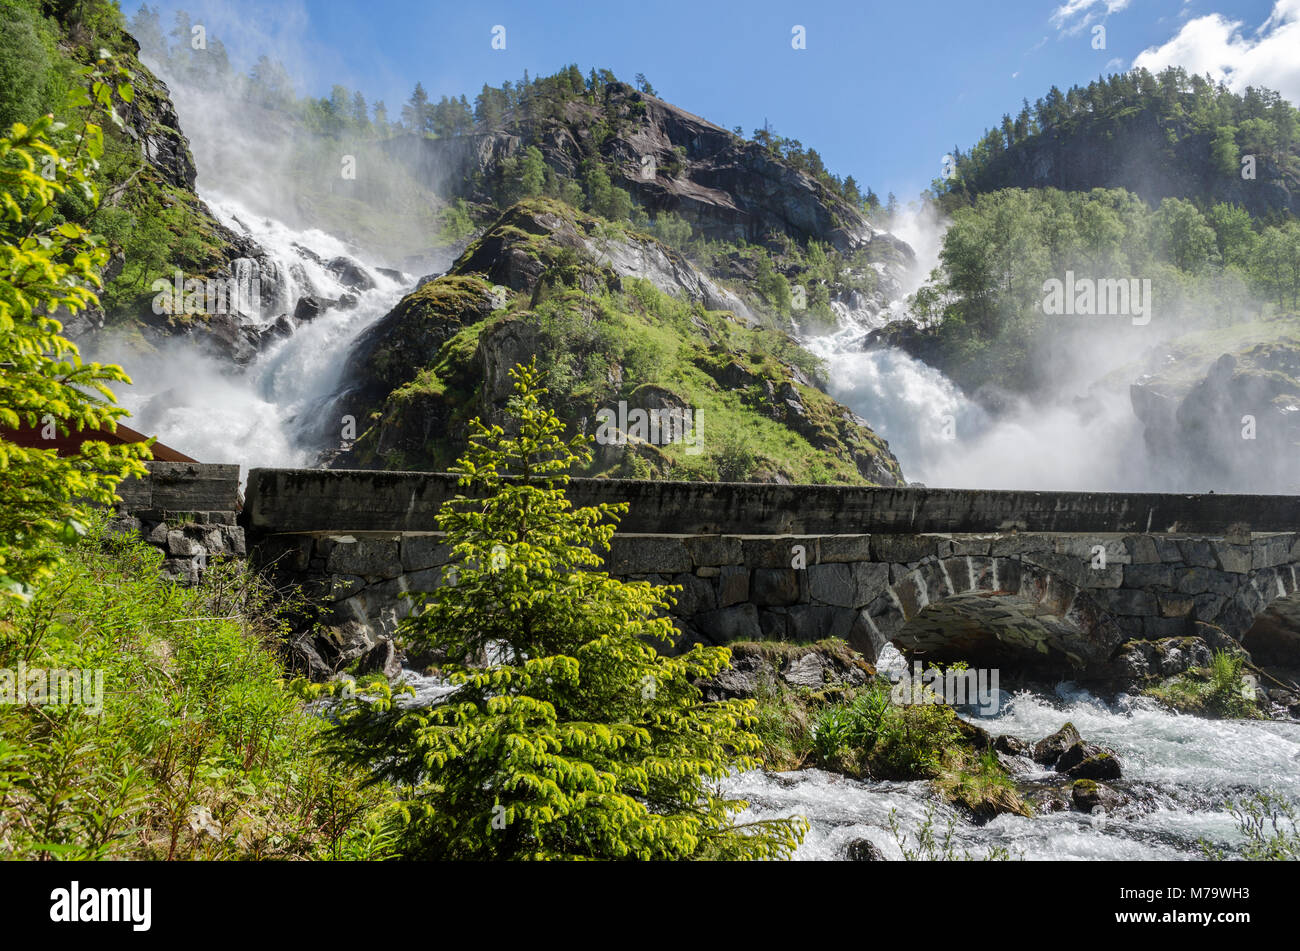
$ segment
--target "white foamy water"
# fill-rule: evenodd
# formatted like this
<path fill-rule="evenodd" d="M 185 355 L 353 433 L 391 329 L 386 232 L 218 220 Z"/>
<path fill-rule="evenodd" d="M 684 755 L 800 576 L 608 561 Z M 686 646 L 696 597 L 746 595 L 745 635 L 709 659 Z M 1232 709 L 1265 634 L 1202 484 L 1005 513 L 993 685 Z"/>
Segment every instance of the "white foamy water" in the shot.
<path fill-rule="evenodd" d="M 250 466 L 299 466 L 311 464 L 322 447 L 305 438 L 306 432 L 329 422 L 320 418 L 337 388 L 352 343 L 362 331 L 390 311 L 409 287 L 359 260 L 355 251 L 322 230 L 293 230 L 273 218 L 256 214 L 234 202 L 208 196 L 207 201 L 215 216 L 231 229 L 251 236 L 274 262 L 283 283 L 274 306 L 266 306 L 246 324 L 265 329 L 283 314 L 291 315 L 299 298 L 306 295 L 334 299 L 351 292 L 358 300 L 352 308 L 334 307 L 296 327 L 291 336 L 273 341 L 244 369 L 198 352 L 188 341 L 179 341 L 157 354 L 121 353 L 114 356 L 132 376 L 136 385 L 120 388 L 119 399 L 134 414 L 128 425 L 159 437 L 165 443 L 201 461 L 239 463 L 245 473 Z M 372 289 L 350 291 L 323 264 L 340 255 L 356 260 L 374 284 Z M 264 272 L 261 278 L 264 287 L 272 278 Z"/>
<path fill-rule="evenodd" d="M 1117 787 L 1135 792 L 1135 800 L 1100 819 L 1074 811 L 1043 814 L 1031 818 L 1003 815 L 983 826 L 974 825 L 951 807 L 939 801 L 927 783 L 877 783 L 853 780 L 818 770 L 781 774 L 751 772 L 731 779 L 726 791 L 751 802 L 744 819 L 805 815 L 812 827 L 796 857 L 817 860 L 843 859 L 846 845 L 855 838 L 868 838 L 891 859 L 904 857 L 889 824 L 892 810 L 907 847 L 916 849 L 916 833 L 929 811 L 939 839 L 952 821 L 955 850 L 982 859 L 992 847 L 1007 847 L 1017 859 L 1200 859 L 1202 840 L 1229 851 L 1244 838 L 1224 804 L 1267 789 L 1293 798 L 1300 785 L 1300 723 L 1209 720 L 1167 713 L 1146 700 L 1125 700 L 1109 705 L 1064 685 L 1052 699 L 1021 692 L 1000 715 L 972 720 L 994 735 L 1004 733 L 1035 742 L 1072 721 L 1086 740 L 1115 748 L 1125 773 Z"/>

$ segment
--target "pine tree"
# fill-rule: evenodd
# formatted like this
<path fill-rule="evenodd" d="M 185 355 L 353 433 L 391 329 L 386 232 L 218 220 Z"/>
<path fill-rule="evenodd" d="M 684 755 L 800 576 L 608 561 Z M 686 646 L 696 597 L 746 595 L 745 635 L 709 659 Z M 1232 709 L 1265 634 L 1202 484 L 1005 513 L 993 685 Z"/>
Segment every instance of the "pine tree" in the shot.
<path fill-rule="evenodd" d="M 358 90 L 353 93 L 351 105 L 351 121 L 355 128 L 362 130 L 368 129 L 370 125 L 368 105 L 362 92 Z"/>
<path fill-rule="evenodd" d="M 402 630 L 413 646 L 449 658 L 440 670 L 456 688 L 444 701 L 420 708 L 399 707 L 384 682 L 345 702 L 332 738 L 337 755 L 364 763 L 406 791 L 396 808 L 404 854 L 412 858 L 481 859 L 639 858 L 648 859 L 785 857 L 793 851 L 807 827 L 799 818 L 739 824 L 734 817 L 747 804 L 725 798 L 715 784 L 734 771 L 755 767 L 752 701 L 704 702 L 693 680 L 717 674 L 730 660 L 726 648 L 697 646 L 679 657 L 662 656 L 652 644 L 674 639 L 664 588 L 613 579 L 599 567 L 625 504 L 574 508 L 563 491 L 572 466 L 590 461 L 589 436 L 563 439 L 563 423 L 545 407 L 535 363 L 512 370 L 516 393 L 510 405 L 512 436 L 474 420 L 469 448 L 456 467 L 462 488 L 476 491 L 447 502 L 438 517 L 453 559 L 444 585 L 421 597 Z"/>
<path fill-rule="evenodd" d="M 421 83 L 417 82 L 410 100 L 402 107 L 401 116 L 403 122 L 416 134 L 421 134 L 432 131 L 432 114 L 427 93 Z"/>

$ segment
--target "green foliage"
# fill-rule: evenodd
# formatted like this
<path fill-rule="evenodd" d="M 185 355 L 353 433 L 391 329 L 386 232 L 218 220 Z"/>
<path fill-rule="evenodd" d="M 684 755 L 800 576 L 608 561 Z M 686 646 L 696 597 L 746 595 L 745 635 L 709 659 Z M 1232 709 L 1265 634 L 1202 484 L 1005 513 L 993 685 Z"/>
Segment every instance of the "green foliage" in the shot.
<path fill-rule="evenodd" d="M 879 741 L 884 720 L 889 711 L 889 692 L 884 686 L 878 686 L 847 703 L 832 704 L 820 711 L 813 721 L 813 750 L 819 761 L 829 764 L 837 760 L 844 751 L 850 750 L 857 754 L 869 756 Z"/>
<path fill-rule="evenodd" d="M 949 815 L 941 836 L 936 834 L 934 808 L 927 807 L 924 820 L 915 833 L 915 845 L 913 846 L 898 817 L 897 810 L 891 810 L 889 821 L 890 830 L 906 861 L 1006 861 L 1016 857 L 1023 858 L 1023 854 L 1014 856 L 1008 848 L 1000 846 L 990 847 L 983 856 L 974 855 L 966 848 L 959 851 L 955 842 L 956 828 L 954 816 Z"/>
<path fill-rule="evenodd" d="M 1050 139 L 1059 141 L 1074 136 L 1089 142 L 1107 142 L 1128 128 L 1163 128 L 1168 145 L 1168 157 L 1176 156 L 1179 144 L 1188 139 L 1206 142 L 1191 159 L 1201 161 L 1216 175 L 1236 176 L 1240 153 L 1268 154 L 1284 169 L 1300 166 L 1294 151 L 1300 129 L 1300 113 L 1276 91 L 1250 87 L 1239 93 L 1178 67 L 1170 67 L 1155 76 L 1144 68 L 1112 75 L 1062 93 L 1057 88 L 1031 106 L 1027 99 L 1018 118 L 1005 117 L 1001 128 L 990 129 L 970 152 L 954 149 L 955 175 L 938 185 L 945 198 L 998 189 L 1014 183 L 1015 169 L 1024 165 L 1024 155 Z M 1167 156 L 1153 157 L 1161 165 Z M 1159 165 L 1151 171 L 1161 173 Z"/>
<path fill-rule="evenodd" d="M 562 439 L 563 424 L 542 406 L 536 367 L 515 368 L 515 396 L 510 406 L 511 433 L 474 422 L 470 448 L 456 467 L 463 487 L 476 493 L 447 502 L 437 519 L 453 554 L 447 584 L 421 597 L 402 631 L 413 645 L 448 658 L 441 671 L 457 689 L 445 701 L 423 708 L 399 707 L 385 684 L 343 703 L 334 737 L 338 754 L 402 785 L 403 855 L 428 858 L 759 858 L 789 855 L 807 826 L 801 819 L 737 825 L 733 818 L 746 804 L 724 798 L 713 785 L 734 770 L 752 768 L 759 745 L 751 702 L 704 703 L 692 680 L 714 675 L 728 663 L 728 650 L 698 646 L 677 657 L 660 656 L 653 645 L 674 639 L 665 593 L 645 583 L 621 583 L 599 569 L 623 504 L 574 509 L 564 495 L 569 469 L 589 458 L 588 438 Z"/>
<path fill-rule="evenodd" d="M 102 241 L 77 224 L 57 219 L 55 208 L 59 198 L 73 191 L 92 201 L 96 194 L 92 178 L 104 145 L 103 129 L 90 118 L 101 110 L 120 123 L 112 105 L 114 93 L 129 103 L 133 94 L 124 72 L 104 59 L 80 72 L 87 85 L 75 87 L 69 105 L 82 111 L 83 119 L 75 131 L 45 115 L 28 126 L 15 122 L 8 136 L 0 139 L 0 368 L 0 428 L 17 429 L 22 426 L 66 435 L 74 431 L 111 431 L 126 411 L 116 406 L 109 382 L 130 382 L 121 367 L 83 362 L 75 345 L 59 334 L 63 325 L 52 315 L 77 312 L 98 303 L 99 271 L 108 258 Z M 0 598 L 26 595 L 31 587 L 49 576 L 59 556 L 51 541 L 79 531 L 91 506 L 112 504 L 121 479 L 144 473 L 148 449 L 144 444 L 113 445 L 99 440 L 86 440 L 76 454 L 60 457 L 53 449 L 22 448 L 0 435 Z"/>
<path fill-rule="evenodd" d="M 1160 257 L 1185 272 L 1197 274 L 1206 267 L 1216 246 L 1217 236 L 1200 212 L 1191 202 L 1174 198 L 1170 198 L 1163 201 L 1157 210 L 1152 223 L 1152 236 Z"/>
<path fill-rule="evenodd" d="M 1239 158 L 1239 152 L 1236 140 L 1237 129 L 1232 126 L 1222 126 L 1215 131 L 1211 146 L 1211 159 L 1217 171 L 1223 176 L 1232 176 L 1240 171 Z"/>
<path fill-rule="evenodd" d="M 1237 821 L 1247 840 L 1240 848 L 1234 850 L 1237 857 L 1247 861 L 1300 861 L 1300 813 L 1293 802 L 1275 793 L 1266 791 L 1257 793 L 1249 799 L 1229 803 L 1229 811 Z M 1225 857 L 1223 853 L 1211 850 L 1210 858 L 1221 860 Z"/>
<path fill-rule="evenodd" d="M 1242 654 L 1219 650 L 1214 653 L 1210 667 L 1205 669 L 1192 669 L 1165 683 L 1149 689 L 1145 692 L 1179 711 L 1197 715 L 1227 718 L 1257 718 L 1262 716 L 1257 704 L 1254 685 L 1244 677 L 1245 658 Z"/>
<path fill-rule="evenodd" d="M 972 814 L 987 819 L 1001 813 L 1032 814 L 992 750 L 977 751 L 953 708 L 942 703 L 930 689 L 915 683 L 908 702 L 897 702 L 889 685 L 879 681 L 848 700 L 830 703 L 815 714 L 812 723 L 812 751 L 815 761 L 823 767 L 853 775 L 892 780 L 930 779 L 946 800 L 962 806 Z"/>
<path fill-rule="evenodd" d="M 509 205 L 524 199 L 541 195 L 546 181 L 546 166 L 541 151 L 529 144 L 519 156 L 511 156 L 500 163 L 500 175 L 499 200 L 504 205 Z"/>
<path fill-rule="evenodd" d="M 812 751 L 812 725 L 807 702 L 794 691 L 782 685 L 765 680 L 759 683 L 755 696 L 756 707 L 754 732 L 763 746 L 758 757 L 765 769 L 782 771 L 802 768 Z"/>
<path fill-rule="evenodd" d="M 439 216 L 440 227 L 438 236 L 439 241 L 449 244 L 457 244 L 471 237 L 475 230 L 474 222 L 470 216 L 468 207 L 463 199 L 457 199 L 454 203 L 447 205 L 442 211 Z"/>
<path fill-rule="evenodd" d="M 8 129 L 14 122 L 25 121 L 54 109 L 62 100 L 61 90 L 63 79 L 57 67 L 56 33 L 42 17 L 34 4 L 20 0 L 0 0 L 0 18 L 6 26 L 0 33 L 0 129 Z"/>
<path fill-rule="evenodd" d="M 1220 203 L 1204 214 L 1190 201 L 1169 198 L 1153 211 L 1130 193 L 1117 189 L 1095 189 L 1090 192 L 1008 189 L 980 195 L 968 206 L 956 210 L 942 246 L 938 275 L 911 298 L 912 315 L 924 326 L 934 348 L 933 360 L 959 383 L 973 387 L 992 381 L 1011 390 L 1030 391 L 1044 383 L 1042 352 L 1059 340 L 1071 318 L 1043 313 L 1044 282 L 1073 272 L 1077 280 L 1150 279 L 1155 306 L 1150 319 L 1182 334 L 1260 316 L 1263 304 L 1250 301 L 1274 300 L 1278 307 L 1300 304 L 1300 223 L 1293 221 L 1258 232 L 1243 210 Z"/>
<path fill-rule="evenodd" d="M 953 709 L 930 698 L 917 697 L 915 702 L 896 704 L 890 702 L 890 688 L 883 684 L 878 684 L 851 701 L 826 707 L 814 720 L 814 750 L 822 764 L 885 779 L 933 778 L 941 772 L 945 753 L 956 746 L 961 736 Z"/>
<path fill-rule="evenodd" d="M 772 268 L 770 261 L 765 255 L 758 259 L 758 266 L 755 283 L 755 289 L 770 306 L 779 314 L 785 315 L 790 312 L 792 302 L 790 284 L 786 277 Z"/>
<path fill-rule="evenodd" d="M 679 249 L 685 248 L 691 240 L 692 234 L 692 229 L 689 223 L 682 218 L 669 212 L 658 215 L 654 220 L 651 231 L 656 238 L 666 244 Z"/>
<path fill-rule="evenodd" d="M 271 604 L 273 592 L 242 562 L 211 562 L 201 586 L 184 589 L 161 575 L 162 553 L 133 535 L 112 537 L 96 518 L 84 539 L 69 548 L 49 579 L 28 602 L 0 604 L 0 669 L 85 672 L 102 675 L 99 710 L 91 689 L 80 694 L 80 703 L 0 703 L 0 859 L 238 859 L 384 857 L 383 842 L 371 825 L 382 791 L 363 789 L 359 773 L 334 766 L 312 752 L 325 721 L 305 711 L 283 683 L 283 672 L 270 647 L 287 634 L 287 625 Z"/>

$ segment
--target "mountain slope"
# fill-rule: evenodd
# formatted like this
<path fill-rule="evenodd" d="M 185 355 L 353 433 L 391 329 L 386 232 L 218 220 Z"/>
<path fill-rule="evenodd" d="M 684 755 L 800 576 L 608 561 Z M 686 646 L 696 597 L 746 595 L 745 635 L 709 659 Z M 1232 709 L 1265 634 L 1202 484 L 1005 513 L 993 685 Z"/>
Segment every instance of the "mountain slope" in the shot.
<path fill-rule="evenodd" d="M 668 211 L 682 216 L 702 237 L 730 241 L 761 242 L 774 232 L 804 242 L 817 239 L 846 252 L 869 242 L 874 232 L 859 210 L 820 181 L 759 145 L 619 81 L 604 81 L 591 90 L 553 84 L 497 127 L 469 135 L 433 139 L 408 135 L 391 141 L 391 152 L 425 169 L 448 193 L 478 201 L 495 201 L 509 185 L 502 178 L 529 146 L 536 147 L 550 172 L 562 179 L 582 181 L 598 167 L 608 174 L 611 186 L 624 188 L 652 215 Z"/>
<path fill-rule="evenodd" d="M 589 475 L 894 485 L 902 479 L 896 460 L 867 424 L 816 388 L 816 363 L 784 333 L 758 328 L 734 313 L 726 294 L 677 253 L 650 237 L 621 229 L 553 200 L 531 199 L 513 207 L 455 263 L 447 275 L 426 282 L 358 340 L 345 373 L 351 388 L 336 404 L 336 416 L 354 415 L 365 428 L 354 447 L 332 459 L 333 465 L 442 469 L 465 448 L 467 420 L 475 416 L 499 420 L 510 390 L 508 368 L 535 355 L 547 373 L 552 401 L 574 429 L 597 435 L 597 454 Z M 689 411 L 691 422 L 680 440 L 657 439 L 625 422 L 635 410 Z M 612 435 L 597 422 L 601 409 L 613 412 L 620 430 Z"/>
<path fill-rule="evenodd" d="M 6 23 L 0 43 L 0 70 L 8 81 L 0 97 L 0 122 L 28 121 L 41 112 L 53 112 L 59 120 L 77 121 L 64 104 L 66 91 L 78 82 L 72 71 L 92 61 L 104 49 L 131 71 L 134 96 L 129 103 L 116 96 L 113 105 L 123 123 L 120 128 L 105 122 L 105 149 L 97 179 L 100 199 L 93 205 L 70 192 L 61 199 L 57 212 L 64 219 L 78 222 L 107 238 L 114 256 L 105 270 L 101 308 L 77 315 L 64 330 L 75 339 L 91 335 L 108 323 L 131 321 L 167 335 L 182 333 L 210 337 L 225 351 L 241 336 L 235 314 L 224 320 L 182 319 L 154 313 L 152 283 L 160 279 L 172 281 L 176 270 L 193 279 L 230 279 L 237 260 L 258 258 L 257 247 L 219 223 L 195 193 L 196 168 L 167 88 L 138 58 L 139 44 L 126 32 L 120 10 L 105 0 L 51 4 L 28 0 L 5 0 L 2 10 Z M 272 291 L 271 280 L 263 284 L 264 294 Z"/>

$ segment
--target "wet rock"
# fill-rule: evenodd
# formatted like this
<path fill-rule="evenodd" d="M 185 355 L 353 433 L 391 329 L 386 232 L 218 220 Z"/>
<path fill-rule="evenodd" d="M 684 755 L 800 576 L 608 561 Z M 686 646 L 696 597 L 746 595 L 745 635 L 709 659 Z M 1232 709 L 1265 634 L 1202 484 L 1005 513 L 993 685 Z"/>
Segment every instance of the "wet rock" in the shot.
<path fill-rule="evenodd" d="M 1053 786 L 1037 786 L 1024 793 L 1025 801 L 1031 805 L 1037 814 L 1043 814 L 1068 811 L 1071 809 L 1071 799 L 1060 788 Z"/>
<path fill-rule="evenodd" d="M 1012 756 L 1019 756 L 1032 757 L 1032 747 L 1026 742 L 1012 735 L 1003 734 L 996 737 L 992 744 L 995 751 Z"/>
<path fill-rule="evenodd" d="M 398 676 L 401 672 L 401 654 L 392 639 L 385 639 L 369 650 L 360 658 L 356 669 L 359 674 L 380 673 L 387 678 L 392 679 Z"/>
<path fill-rule="evenodd" d="M 328 309 L 339 304 L 339 300 L 308 295 L 298 298 L 293 315 L 296 320 L 305 321 L 313 319 Z"/>
<path fill-rule="evenodd" d="M 1083 747 L 1082 758 L 1069 767 L 1063 769 L 1058 761 L 1057 769 L 1076 779 L 1103 780 L 1113 780 L 1122 778 L 1122 767 L 1113 750 L 1091 744 L 1079 744 Z M 1063 762 L 1072 751 L 1068 751 L 1062 757 Z"/>
<path fill-rule="evenodd" d="M 1014 776 L 1021 775 L 1036 771 L 1037 768 L 1028 757 L 1011 755 L 1003 752 L 994 751 L 998 762 L 1007 773 Z"/>
<path fill-rule="evenodd" d="M 1074 805 L 1080 812 L 1091 813 L 1097 809 L 1102 809 L 1109 813 L 1126 803 L 1128 799 L 1124 794 L 1110 787 L 1089 779 L 1076 779 L 1071 788 L 1071 798 Z"/>
<path fill-rule="evenodd" d="M 375 286 L 374 282 L 361 264 L 343 255 L 332 259 L 326 264 L 326 268 L 343 286 L 356 290 L 368 290 Z"/>
<path fill-rule="evenodd" d="M 956 719 L 956 726 L 963 739 L 969 742 L 975 749 L 980 751 L 992 748 L 995 742 L 993 737 L 985 730 L 964 720 Z"/>
<path fill-rule="evenodd" d="M 870 840 L 864 837 L 851 840 L 847 845 L 845 855 L 847 860 L 856 862 L 873 861 L 888 861 L 883 851 Z"/>
<path fill-rule="evenodd" d="M 1037 742 L 1033 748 L 1032 757 L 1035 762 L 1045 766 L 1055 766 L 1057 762 L 1065 751 L 1076 744 L 1082 743 L 1082 738 L 1072 723 L 1067 722 L 1059 731 Z"/>

